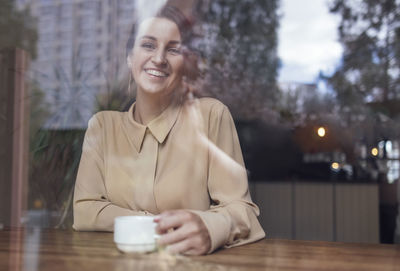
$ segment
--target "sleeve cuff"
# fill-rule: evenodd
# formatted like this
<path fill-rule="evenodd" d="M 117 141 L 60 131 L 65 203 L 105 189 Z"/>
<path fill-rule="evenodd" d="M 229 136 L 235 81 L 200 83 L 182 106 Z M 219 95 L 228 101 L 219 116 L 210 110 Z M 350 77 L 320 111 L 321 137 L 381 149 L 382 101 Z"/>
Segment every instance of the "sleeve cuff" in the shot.
<path fill-rule="evenodd" d="M 189 211 L 198 215 L 202 220 L 208 230 L 210 237 L 211 243 L 211 247 L 207 254 L 214 252 L 213 251 L 226 244 L 228 240 L 230 231 L 230 225 L 229 221 L 223 214 L 214 212 L 210 212 L 193 210 L 189 210 Z"/>

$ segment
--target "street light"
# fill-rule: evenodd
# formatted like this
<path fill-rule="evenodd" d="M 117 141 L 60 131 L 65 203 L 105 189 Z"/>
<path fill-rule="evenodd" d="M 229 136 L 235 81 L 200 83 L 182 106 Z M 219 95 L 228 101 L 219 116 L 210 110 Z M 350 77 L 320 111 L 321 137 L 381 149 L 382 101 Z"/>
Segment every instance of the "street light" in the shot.
<path fill-rule="evenodd" d="M 324 127 L 323 128 L 322 126 L 318 128 L 317 132 L 318 136 L 322 138 L 323 137 L 326 135 L 326 131 Z"/>
<path fill-rule="evenodd" d="M 339 170 L 340 164 L 338 162 L 334 162 L 331 164 L 331 168 L 335 171 Z"/>

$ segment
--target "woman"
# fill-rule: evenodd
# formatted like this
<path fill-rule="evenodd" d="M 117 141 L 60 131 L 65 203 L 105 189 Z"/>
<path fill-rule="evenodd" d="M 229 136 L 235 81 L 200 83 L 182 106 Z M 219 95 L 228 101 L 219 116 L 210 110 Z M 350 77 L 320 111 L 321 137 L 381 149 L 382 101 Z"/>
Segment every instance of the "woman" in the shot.
<path fill-rule="evenodd" d="M 127 62 L 137 87 L 136 101 L 127 112 L 100 112 L 93 116 L 86 132 L 82 155 L 75 187 L 74 202 L 74 230 L 89 230 L 112 231 L 114 217 L 126 215 L 154 215 L 160 235 L 159 243 L 166 246 L 170 252 L 192 255 L 199 255 L 209 253 L 222 246 L 229 247 L 254 241 L 266 236 L 257 221 L 258 208 L 251 200 L 248 190 L 247 179 L 237 135 L 231 116 L 227 108 L 215 99 L 205 98 L 196 100 L 186 99 L 188 86 L 182 81 L 186 72 L 184 55 L 182 51 L 184 34 L 181 18 L 175 9 L 165 8 L 156 16 L 142 21 L 133 40 L 133 48 L 128 44 L 129 52 Z"/>

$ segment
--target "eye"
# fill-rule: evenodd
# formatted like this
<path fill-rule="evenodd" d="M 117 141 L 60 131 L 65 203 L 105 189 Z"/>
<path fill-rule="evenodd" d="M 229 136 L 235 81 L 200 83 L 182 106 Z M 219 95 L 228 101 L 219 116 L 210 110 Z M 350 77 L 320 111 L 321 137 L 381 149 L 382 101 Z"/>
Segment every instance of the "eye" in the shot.
<path fill-rule="evenodd" d="M 169 49 L 168 47 L 168 52 L 175 55 L 180 55 L 181 53 L 181 49 L 177 47 L 170 47 Z"/>
<path fill-rule="evenodd" d="M 152 50 L 155 49 L 155 45 L 153 43 L 149 42 L 143 42 L 141 45 L 141 47 L 148 50 Z"/>

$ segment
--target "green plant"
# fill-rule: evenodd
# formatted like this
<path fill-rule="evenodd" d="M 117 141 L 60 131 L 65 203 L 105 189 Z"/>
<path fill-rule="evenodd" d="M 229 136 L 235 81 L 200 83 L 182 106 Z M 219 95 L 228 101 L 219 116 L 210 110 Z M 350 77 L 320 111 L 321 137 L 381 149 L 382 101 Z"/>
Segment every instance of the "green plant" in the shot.
<path fill-rule="evenodd" d="M 40 129 L 32 138 L 30 157 L 30 183 L 29 192 L 30 206 L 35 205 L 34 202 L 38 200 L 41 202 L 42 208 L 51 211 L 58 211 L 61 215 L 60 219 L 56 225 L 49 225 L 60 227 L 70 227 L 72 224 L 72 198 L 76 175 L 80 160 L 81 150 L 84 134 L 84 130 L 50 130 Z"/>

